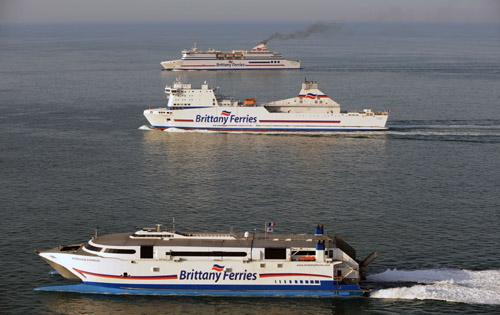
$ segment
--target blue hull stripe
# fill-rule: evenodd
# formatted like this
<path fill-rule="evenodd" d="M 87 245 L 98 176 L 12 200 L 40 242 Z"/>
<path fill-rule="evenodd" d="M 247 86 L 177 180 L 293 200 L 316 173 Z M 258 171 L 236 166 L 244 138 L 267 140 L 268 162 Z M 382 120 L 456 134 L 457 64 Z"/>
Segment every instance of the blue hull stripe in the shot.
<path fill-rule="evenodd" d="M 236 131 L 259 132 L 349 132 L 372 131 L 387 131 L 389 128 L 371 129 L 364 129 L 342 128 L 280 128 L 217 128 L 211 127 L 207 128 L 199 127 L 192 127 L 170 126 L 152 126 L 153 128 L 162 129 L 174 128 L 188 130 L 198 130 L 221 131 Z"/>
<path fill-rule="evenodd" d="M 191 296 L 226 297 L 263 297 L 290 298 L 294 297 L 299 298 L 324 298 L 347 297 L 360 297 L 367 293 L 361 290 L 357 291 L 318 290 L 320 291 L 310 290 L 276 290 L 254 290 L 241 291 L 233 290 L 190 290 L 186 289 L 180 290 L 136 289 L 130 289 L 106 287 L 95 285 L 77 284 L 75 285 L 51 286 L 35 288 L 36 291 L 49 292 L 64 292 L 69 293 L 92 294 L 121 295 L 138 295 L 161 296 Z"/>
<path fill-rule="evenodd" d="M 223 284 L 219 285 L 215 284 L 146 284 L 128 283 L 122 284 L 114 283 L 86 282 L 84 284 L 105 287 L 127 289 L 153 289 L 160 290 L 164 289 L 171 290 L 208 290 L 237 291 L 251 291 L 266 290 L 281 291 L 279 290 L 292 291 L 298 290 L 301 291 L 336 291 L 359 292 L 364 292 L 358 285 L 338 285 L 331 281 L 321 281 L 320 285 L 290 285 L 286 284 L 278 285 L 235 285 Z"/>

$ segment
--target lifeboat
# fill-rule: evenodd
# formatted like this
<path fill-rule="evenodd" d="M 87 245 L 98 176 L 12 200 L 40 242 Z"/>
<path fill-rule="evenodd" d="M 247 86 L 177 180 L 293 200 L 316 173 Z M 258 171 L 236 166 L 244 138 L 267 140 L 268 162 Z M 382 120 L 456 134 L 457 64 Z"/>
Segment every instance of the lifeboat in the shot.
<path fill-rule="evenodd" d="M 316 257 L 314 256 L 302 256 L 297 259 L 300 261 L 315 261 L 316 259 Z"/>
<path fill-rule="evenodd" d="M 247 98 L 246 100 L 245 98 L 243 105 L 246 106 L 255 106 L 256 104 L 256 99 L 254 98 Z"/>

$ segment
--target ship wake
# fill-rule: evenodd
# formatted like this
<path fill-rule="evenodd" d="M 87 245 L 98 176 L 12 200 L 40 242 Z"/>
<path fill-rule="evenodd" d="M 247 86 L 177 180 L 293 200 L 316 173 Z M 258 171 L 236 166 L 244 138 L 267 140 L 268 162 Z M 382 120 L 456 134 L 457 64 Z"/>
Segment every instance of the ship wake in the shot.
<path fill-rule="evenodd" d="M 458 302 L 472 304 L 489 304 L 500 305 L 500 270 L 488 270 L 478 271 L 455 269 L 434 269 L 412 270 L 403 270 L 389 269 L 384 272 L 368 276 L 366 280 L 376 283 L 417 283 L 413 285 L 375 290 L 371 293 L 371 298 L 391 299 L 439 300 L 453 302 Z"/>
<path fill-rule="evenodd" d="M 480 121 L 464 123 L 463 121 L 395 121 L 390 126 L 390 131 L 386 134 L 397 139 L 418 140 L 445 141 L 473 142 L 486 143 L 496 143 L 500 142 L 500 121 L 496 120 L 483 120 Z"/>

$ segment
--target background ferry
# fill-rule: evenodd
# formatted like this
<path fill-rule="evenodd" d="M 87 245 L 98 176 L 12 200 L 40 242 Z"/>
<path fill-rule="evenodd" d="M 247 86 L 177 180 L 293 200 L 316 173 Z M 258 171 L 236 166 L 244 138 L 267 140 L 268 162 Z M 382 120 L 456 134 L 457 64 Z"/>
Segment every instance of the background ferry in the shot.
<path fill-rule="evenodd" d="M 269 50 L 266 44 L 262 43 L 249 50 L 220 51 L 212 49 L 205 51 L 201 51 L 194 47 L 190 50 L 186 50 L 182 51 L 182 57 L 178 60 L 164 61 L 160 63 L 164 70 L 180 71 L 185 70 L 273 70 L 296 69 L 300 69 L 301 65 L 299 60 L 289 60 L 284 58 L 280 53 L 274 52 Z"/>

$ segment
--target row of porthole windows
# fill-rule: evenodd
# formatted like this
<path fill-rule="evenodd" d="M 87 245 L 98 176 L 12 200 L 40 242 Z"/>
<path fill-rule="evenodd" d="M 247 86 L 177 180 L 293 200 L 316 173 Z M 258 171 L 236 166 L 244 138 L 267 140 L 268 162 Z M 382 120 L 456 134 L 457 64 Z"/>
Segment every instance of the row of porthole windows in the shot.
<path fill-rule="evenodd" d="M 275 283 L 280 284 L 320 284 L 320 281 L 318 280 L 275 280 Z"/>
<path fill-rule="evenodd" d="M 303 103 L 303 100 L 301 99 L 299 99 L 299 103 Z M 319 103 L 323 104 L 321 103 L 323 103 L 322 100 L 319 100 Z M 318 104 L 318 102 L 317 100 L 313 101 L 317 104 Z"/>

